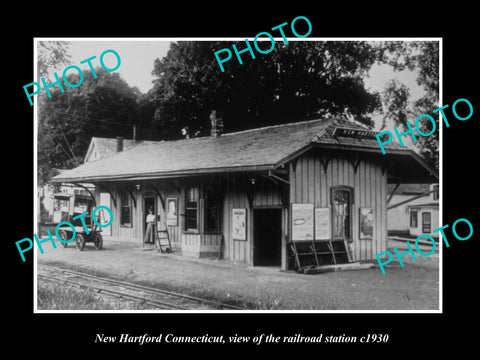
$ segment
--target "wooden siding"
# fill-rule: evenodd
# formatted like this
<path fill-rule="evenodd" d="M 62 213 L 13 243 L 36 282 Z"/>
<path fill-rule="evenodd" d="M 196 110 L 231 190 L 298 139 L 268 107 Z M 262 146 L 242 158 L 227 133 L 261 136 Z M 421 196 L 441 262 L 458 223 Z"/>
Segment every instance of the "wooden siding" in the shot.
<path fill-rule="evenodd" d="M 145 197 L 155 197 L 157 214 L 160 215 L 160 221 L 157 221 L 158 230 L 163 230 L 167 227 L 174 252 L 198 257 L 207 256 L 217 256 L 221 241 L 222 233 L 202 233 L 203 229 L 204 217 L 203 210 L 204 199 L 200 196 L 198 205 L 199 209 L 199 232 L 188 232 L 184 231 L 185 212 L 184 193 L 185 181 L 177 180 L 169 180 L 168 182 L 164 181 L 151 181 L 147 183 L 140 183 L 141 189 L 139 190 L 133 189 L 133 184 L 124 185 L 123 183 L 105 184 L 98 186 L 97 197 L 98 203 L 99 193 L 108 190 L 116 200 L 116 208 L 111 201 L 111 208 L 114 218 L 111 226 L 112 232 L 112 236 L 115 240 L 133 243 L 143 244 L 144 230 L 144 223 L 147 214 L 144 211 L 144 205 Z M 129 188 L 134 196 L 137 204 L 136 208 L 132 203 L 132 226 L 124 226 L 120 225 L 120 215 L 121 211 L 120 196 L 122 189 L 126 186 Z M 166 227 L 166 209 L 163 208 L 162 203 L 158 194 L 162 197 L 166 207 L 167 198 L 177 198 L 178 202 L 178 226 L 170 226 Z M 201 189 L 204 179 L 197 179 L 191 184 L 200 187 Z"/>
<path fill-rule="evenodd" d="M 264 177 L 254 176 L 256 183 L 252 187 L 250 183 L 250 177 L 237 176 L 230 181 L 225 193 L 223 211 L 223 233 L 225 237 L 224 248 L 224 258 L 236 262 L 241 262 L 253 265 L 253 209 L 258 208 L 279 207 L 283 207 L 280 190 L 274 182 Z M 234 240 L 232 237 L 232 208 L 247 208 L 246 241 L 240 240 Z M 252 199 L 252 208 L 248 199 L 247 191 L 251 191 Z M 282 223 L 284 218 L 282 215 Z"/>
<path fill-rule="evenodd" d="M 118 183 L 113 184 L 103 184 L 98 187 L 97 194 L 106 190 L 110 191 L 116 201 L 116 207 L 111 200 L 111 208 L 114 218 L 111 225 L 112 233 L 112 238 L 121 241 L 142 244 L 144 235 L 144 223 L 147 214 L 144 211 L 144 199 L 149 196 L 154 197 L 156 202 L 157 215 L 160 215 L 160 222 L 156 222 L 159 229 L 165 229 L 165 211 L 158 195 L 155 190 L 148 186 L 142 183 L 141 190 L 132 189 L 132 184 L 126 185 L 132 192 L 136 201 L 136 208 L 131 200 L 131 212 L 132 222 L 131 226 L 126 226 L 120 225 L 121 203 L 120 195 L 125 185 Z M 177 189 L 164 183 L 152 183 L 151 184 L 160 194 L 165 202 L 167 198 L 174 197 L 178 198 L 179 209 L 176 210 L 181 214 L 183 205 L 182 196 Z M 178 226 L 169 226 L 168 229 L 170 238 L 172 245 L 177 251 L 181 249 L 181 229 L 183 229 L 183 217 L 179 216 L 179 221 Z"/>
<path fill-rule="evenodd" d="M 178 226 L 168 226 L 169 237 L 174 251 L 177 252 L 181 252 L 182 248 L 182 234 L 184 226 L 184 217 L 180 215 L 184 213 L 184 206 L 183 195 L 184 195 L 178 182 L 171 181 L 170 184 L 159 182 L 152 182 L 152 185 L 158 190 L 162 197 L 166 208 L 167 206 L 167 198 L 177 198 L 177 210 Z M 160 214 L 161 220 L 159 224 L 159 229 L 165 229 L 166 219 L 166 209 L 163 208 L 159 197 L 156 194 L 157 204 L 157 214 Z"/>
<path fill-rule="evenodd" d="M 213 234 L 205 233 L 207 234 L 195 233 L 185 233 L 181 236 L 183 237 L 182 246 L 182 254 L 186 256 L 190 256 L 199 258 L 204 257 L 217 257 L 219 251 L 221 240 L 222 234 Z"/>
<path fill-rule="evenodd" d="M 213 257 L 218 252 L 223 234 L 224 238 L 223 257 L 232 261 L 253 264 L 253 209 L 273 207 L 282 208 L 282 226 L 284 237 L 282 249 L 282 268 L 286 267 L 287 253 L 285 243 L 291 233 L 288 210 L 291 203 L 313 203 L 315 207 L 327 207 L 331 209 L 330 195 L 332 186 L 344 185 L 353 188 L 354 202 L 352 209 L 352 233 L 353 241 L 351 245 L 354 260 L 362 260 L 373 259 L 377 253 L 386 250 L 387 222 L 386 204 L 387 190 L 387 175 L 382 173 L 381 165 L 371 157 L 365 156 L 353 164 L 358 165 L 356 173 L 352 162 L 344 155 L 332 152 L 325 171 L 326 158 L 322 161 L 322 152 L 311 150 L 291 162 L 288 168 L 290 185 L 282 188 L 283 184 L 258 173 L 254 175 L 226 174 L 216 178 L 194 178 L 151 181 L 142 185 L 140 190 L 135 189 L 132 183 L 127 183 L 137 201 L 137 207 L 132 206 L 132 227 L 120 226 L 120 193 L 124 183 L 105 183 L 98 187 L 97 194 L 108 189 L 118 204 L 111 207 L 114 217 L 112 225 L 112 238 L 142 244 L 144 227 L 144 196 L 148 195 L 155 196 L 157 203 L 157 213 L 161 218 L 160 224 L 165 225 L 165 211 L 162 206 L 158 192 L 166 203 L 167 198 L 173 197 L 178 199 L 178 226 L 168 226 L 171 241 L 175 251 L 198 257 L 208 254 Z M 222 197 L 221 208 L 221 228 L 219 233 L 203 233 L 203 196 L 199 197 L 199 232 L 184 232 L 184 199 L 185 185 L 197 186 L 202 189 L 203 184 L 218 181 L 218 190 Z M 375 221 L 372 240 L 359 240 L 359 207 L 369 207 L 374 209 Z M 233 208 L 247 208 L 247 241 L 232 240 L 232 212 Z M 282 198 L 282 191 L 289 192 L 288 196 Z M 255 186 L 250 182 L 255 177 Z"/>
<path fill-rule="evenodd" d="M 224 201 L 223 224 L 223 229 L 225 237 L 224 258 L 234 261 L 250 263 L 250 244 L 252 239 L 253 233 L 251 225 L 252 223 L 252 212 L 249 205 L 246 193 L 240 191 L 235 189 L 231 189 L 226 192 Z M 232 208 L 247 208 L 246 241 L 240 240 L 234 240 L 232 237 Z"/>
<path fill-rule="evenodd" d="M 382 175 L 382 169 L 380 164 L 372 160 L 365 158 L 359 161 L 356 174 L 353 165 L 346 156 L 337 155 L 331 156 L 325 171 L 325 167 L 321 160 L 321 154 L 311 151 L 299 157 L 296 163 L 290 163 L 290 203 L 313 203 L 315 207 L 332 208 L 330 197 L 332 186 L 345 185 L 353 188 L 354 198 L 354 203 L 352 207 L 352 232 L 353 241 L 351 245 L 354 260 L 362 260 L 373 259 L 377 253 L 386 250 L 387 225 L 386 212 L 387 180 L 386 173 Z M 359 240 L 359 211 L 360 207 L 369 207 L 374 210 L 375 222 L 372 240 Z"/>

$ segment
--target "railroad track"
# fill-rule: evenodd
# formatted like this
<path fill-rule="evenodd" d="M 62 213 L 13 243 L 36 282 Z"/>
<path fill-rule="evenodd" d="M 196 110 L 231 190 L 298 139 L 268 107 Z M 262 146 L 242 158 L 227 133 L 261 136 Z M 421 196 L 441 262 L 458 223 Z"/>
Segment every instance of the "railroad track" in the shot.
<path fill-rule="evenodd" d="M 122 299 L 138 301 L 151 306 L 155 309 L 170 310 L 244 310 L 243 308 L 179 293 L 145 286 L 88 274 L 72 270 L 54 266 L 39 264 L 37 266 L 37 278 L 47 281 L 91 290 L 98 293 L 117 297 Z"/>

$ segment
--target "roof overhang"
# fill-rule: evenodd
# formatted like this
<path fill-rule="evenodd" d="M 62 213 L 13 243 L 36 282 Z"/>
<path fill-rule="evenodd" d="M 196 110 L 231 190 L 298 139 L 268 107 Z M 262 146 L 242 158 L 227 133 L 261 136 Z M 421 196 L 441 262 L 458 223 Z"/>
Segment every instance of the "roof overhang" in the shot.
<path fill-rule="evenodd" d="M 61 176 L 65 174 L 60 174 L 51 179 L 51 183 L 76 183 L 74 182 L 94 183 L 114 181 L 133 181 L 187 177 L 212 174 L 256 172 L 274 170 L 282 166 L 313 148 L 320 150 L 322 154 L 328 153 L 337 155 L 342 152 L 349 155 L 353 153 L 362 153 L 363 157 L 368 158 L 381 163 L 383 169 L 387 171 L 389 183 L 434 183 L 438 182 L 438 174 L 436 170 L 432 168 L 416 153 L 413 150 L 404 148 L 400 149 L 388 149 L 387 154 L 383 155 L 380 148 L 369 146 L 356 146 L 351 144 L 347 145 L 327 143 L 323 144 L 321 143 L 313 142 L 305 146 L 299 148 L 286 157 L 273 164 L 250 165 L 209 168 L 201 168 L 159 172 L 120 174 L 104 174 L 97 176 Z"/>
<path fill-rule="evenodd" d="M 388 183 L 401 183 L 405 184 L 412 183 L 438 183 L 439 179 L 438 172 L 427 164 L 418 154 L 411 150 L 406 151 L 408 152 L 398 153 L 393 152 L 382 156 L 384 156 L 383 162 L 387 168 L 388 174 Z"/>
<path fill-rule="evenodd" d="M 327 144 L 320 144 L 316 143 L 311 146 L 325 151 L 331 151 L 338 152 L 338 151 L 362 153 L 364 157 L 366 157 L 380 161 L 382 165 L 387 172 L 388 176 L 388 183 L 437 183 L 439 179 L 438 172 L 427 164 L 417 153 L 410 149 L 388 149 L 387 153 L 383 155 L 380 149 L 376 148 L 363 146 Z"/>
<path fill-rule="evenodd" d="M 91 183 L 115 181 L 134 181 L 145 180 L 164 179 L 195 176 L 213 174 L 247 172 L 255 172 L 273 170 L 276 166 L 273 164 L 265 164 L 267 165 L 236 166 L 217 168 L 209 168 L 193 169 L 177 171 L 153 173 L 120 175 L 107 175 L 97 176 L 75 177 L 62 178 L 60 174 L 50 180 L 53 183 L 68 183 L 87 182 Z"/>

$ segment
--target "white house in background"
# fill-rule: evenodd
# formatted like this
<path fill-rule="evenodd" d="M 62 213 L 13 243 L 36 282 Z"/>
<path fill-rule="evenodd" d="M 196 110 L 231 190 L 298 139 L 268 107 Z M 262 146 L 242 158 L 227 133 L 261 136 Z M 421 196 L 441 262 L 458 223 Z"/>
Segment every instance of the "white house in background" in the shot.
<path fill-rule="evenodd" d="M 149 144 L 156 143 L 159 141 L 149 141 L 141 140 L 141 141 L 129 139 L 124 139 L 121 137 L 114 138 L 110 138 L 92 137 L 91 141 L 87 150 L 85 158 L 84 163 L 95 160 L 103 158 L 114 154 L 117 152 L 130 149 L 141 144 Z"/>
<path fill-rule="evenodd" d="M 439 201 L 438 184 L 401 184 L 395 190 L 395 184 L 389 184 L 388 189 L 389 197 L 394 192 L 387 207 L 395 205 L 416 197 L 415 199 L 388 210 L 388 234 L 392 235 L 417 237 L 422 234 L 430 234 L 431 231 L 439 227 Z M 438 238 L 438 232 L 431 235 Z M 428 195 L 421 196 L 423 193 Z"/>
<path fill-rule="evenodd" d="M 57 204 L 55 204 L 54 198 L 54 194 L 59 194 L 59 193 L 68 195 L 73 194 L 90 195 L 86 189 L 79 186 L 69 185 L 62 184 L 61 186 L 56 186 L 56 187 L 51 184 L 46 184 L 43 186 L 38 186 L 38 193 L 39 200 L 41 200 L 45 209 L 51 217 L 53 215 L 55 206 L 58 207 L 64 206 L 61 201 L 57 200 Z M 94 190 L 94 186 L 90 184 L 80 184 L 88 188 L 93 194 Z M 56 219 L 51 218 L 55 222 Z"/>
<path fill-rule="evenodd" d="M 440 226 L 439 223 L 439 206 L 438 202 L 432 202 L 413 205 L 409 205 L 408 208 L 410 220 L 409 225 L 409 231 L 410 235 L 416 237 L 423 234 L 430 234 L 434 237 L 438 238 L 439 232 L 431 234 L 432 230 L 436 229 Z"/>
<path fill-rule="evenodd" d="M 110 138 L 92 137 L 83 163 L 96 160 L 115 154 L 116 152 L 130 149 L 141 144 L 149 144 L 159 142 L 157 141 L 139 141 L 128 139 L 123 139 L 122 137 Z M 49 215 L 53 216 L 55 203 L 54 205 L 53 193 L 76 194 L 89 195 L 85 188 L 80 187 L 80 186 L 57 185 L 57 190 L 52 184 L 47 184 L 43 186 L 39 186 L 37 193 Z M 93 194 L 96 188 L 90 184 L 81 184 L 89 189 Z M 66 171 L 58 169 L 59 173 Z"/>

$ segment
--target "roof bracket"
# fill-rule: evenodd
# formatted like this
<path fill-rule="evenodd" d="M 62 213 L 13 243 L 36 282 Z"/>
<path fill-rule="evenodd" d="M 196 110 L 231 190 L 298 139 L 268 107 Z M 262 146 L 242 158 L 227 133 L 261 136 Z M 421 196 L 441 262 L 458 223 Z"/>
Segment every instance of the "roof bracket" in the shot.
<path fill-rule="evenodd" d="M 323 154 L 320 158 L 320 160 L 322 164 L 324 171 L 325 175 L 327 172 L 328 165 L 330 161 L 330 157 L 324 157 Z"/>
<path fill-rule="evenodd" d="M 130 194 L 130 196 L 134 204 L 134 207 L 137 208 L 137 203 L 135 198 L 132 192 L 129 188 L 125 186 L 126 187 L 122 187 Z"/>
<path fill-rule="evenodd" d="M 398 188 L 400 186 L 400 182 L 397 182 L 395 185 L 395 186 L 389 196 L 387 200 L 387 205 L 389 204 L 395 192 Z"/>
<path fill-rule="evenodd" d="M 422 194 L 412 197 L 408 199 L 395 204 L 387 207 L 387 210 L 394 208 L 412 201 L 428 195 L 436 191 L 437 190 L 432 190 Z"/>
<path fill-rule="evenodd" d="M 261 176 L 273 182 L 274 183 L 276 184 L 274 185 L 278 185 L 278 182 L 274 179 L 276 178 L 274 178 L 269 175 L 263 175 Z"/>
<path fill-rule="evenodd" d="M 354 169 L 354 174 L 356 174 L 361 160 L 357 152 L 356 154 L 355 152 L 353 159 L 352 158 L 348 158 L 348 160 L 352 165 Z"/>
<path fill-rule="evenodd" d="M 297 157 L 293 159 L 292 160 L 292 169 L 295 174 L 296 170 L 296 169 L 298 161 L 298 157 Z"/>
<path fill-rule="evenodd" d="M 287 180 L 274 174 L 273 174 L 271 170 L 269 170 L 268 175 L 269 177 L 274 178 L 271 180 L 276 179 L 284 183 L 289 184 L 291 183 Z"/>
<path fill-rule="evenodd" d="M 110 190 L 108 189 L 103 189 L 102 187 L 102 191 L 103 190 L 109 194 L 111 199 L 113 202 L 115 208 L 117 207 L 116 200 L 114 196 Z"/>
<path fill-rule="evenodd" d="M 96 204 L 95 197 L 90 190 L 91 189 L 89 189 L 85 186 L 81 184 L 77 183 L 72 183 L 76 186 L 81 187 L 87 191 L 90 195 L 92 197 L 93 201 L 94 209 L 96 206 Z"/>

